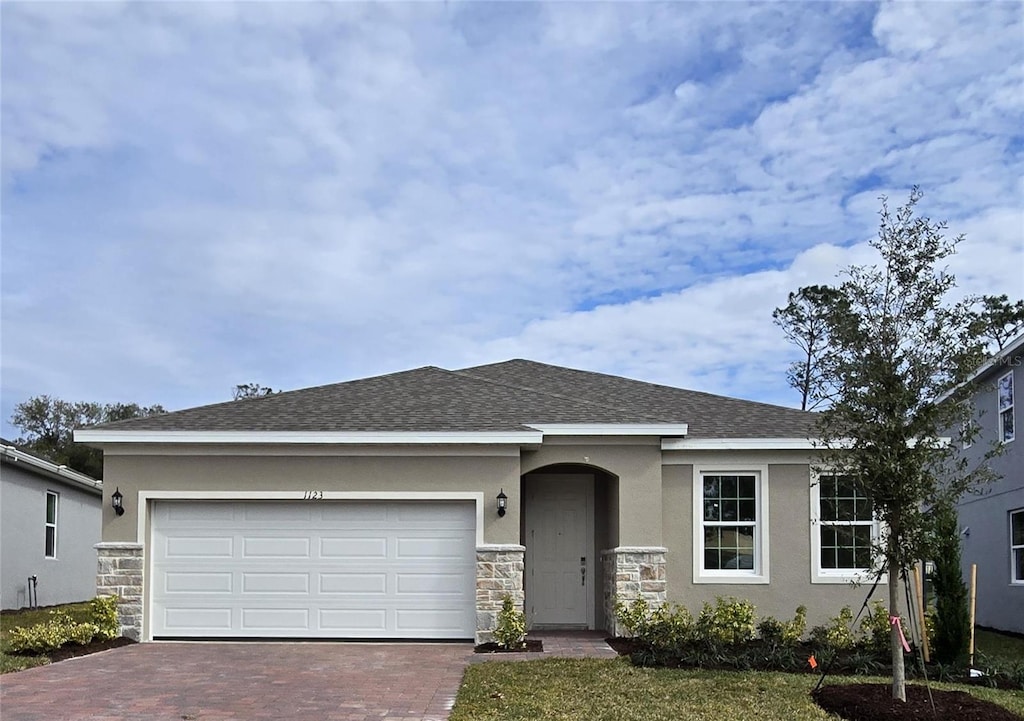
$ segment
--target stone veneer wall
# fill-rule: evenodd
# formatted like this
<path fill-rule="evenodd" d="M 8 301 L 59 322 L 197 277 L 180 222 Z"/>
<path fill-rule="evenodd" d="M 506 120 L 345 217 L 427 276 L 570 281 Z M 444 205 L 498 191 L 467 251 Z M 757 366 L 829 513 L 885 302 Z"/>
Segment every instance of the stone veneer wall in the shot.
<path fill-rule="evenodd" d="M 97 595 L 109 595 L 118 597 L 118 609 L 121 634 L 137 641 L 141 639 L 143 615 L 143 545 L 138 543 L 116 542 L 101 542 L 95 546 L 98 556 Z"/>
<path fill-rule="evenodd" d="M 501 609 L 505 594 L 510 594 L 516 607 L 522 612 L 524 603 L 524 561 L 525 547 L 521 545 L 488 545 L 476 547 L 476 630 L 475 639 L 477 644 L 493 641 L 493 632 L 496 627 L 498 613 Z"/>
<path fill-rule="evenodd" d="M 621 601 L 627 604 L 638 598 L 644 598 L 653 610 L 667 602 L 665 547 L 619 547 L 602 551 L 604 578 L 604 603 L 607 631 L 614 636 L 622 635 L 624 631 L 619 625 L 615 612 L 616 601 Z"/>

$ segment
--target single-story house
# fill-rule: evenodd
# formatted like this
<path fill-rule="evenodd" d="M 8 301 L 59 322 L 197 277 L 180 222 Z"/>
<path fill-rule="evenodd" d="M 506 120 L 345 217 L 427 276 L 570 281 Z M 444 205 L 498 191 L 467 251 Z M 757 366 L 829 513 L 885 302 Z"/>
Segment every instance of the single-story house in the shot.
<path fill-rule="evenodd" d="M 1024 333 L 1016 337 L 979 370 L 974 380 L 978 389 L 972 399 L 979 436 L 962 452 L 975 463 L 997 443 L 1003 452 L 988 462 L 998 479 L 974 493 L 964 495 L 957 506 L 962 537 L 962 559 L 965 582 L 969 583 L 971 565 L 977 567 L 976 620 L 978 625 L 1024 634 L 1024 446 L 1024 438 L 1016 441 L 1015 420 L 1015 386 L 1024 386 Z"/>
<path fill-rule="evenodd" d="M 101 537 L 102 482 L 86 475 L 18 449 L 7 440 L 0 442 L 0 586 L 0 607 L 6 610 L 26 607 L 33 603 L 44 606 L 88 600 L 95 594 L 97 557 L 94 547 Z"/>
<path fill-rule="evenodd" d="M 868 506 L 840 480 L 819 484 L 812 472 L 812 413 L 524 360 L 454 370 L 430 367 L 77 430 L 76 440 L 103 449 L 107 499 L 99 555 L 98 592 L 119 594 L 125 632 L 143 639 L 284 637 L 488 639 L 505 593 L 524 607 L 529 628 L 616 629 L 613 603 L 639 597 L 682 604 L 693 610 L 720 595 L 748 598 L 762 614 L 790 618 L 798 605 L 808 606 L 810 624 L 824 622 L 846 604 L 858 609 L 866 592 L 850 583 L 864 578 L 870 560 L 863 547 L 879 532 Z M 116 489 L 123 495 L 123 515 L 115 515 L 109 500 Z"/>

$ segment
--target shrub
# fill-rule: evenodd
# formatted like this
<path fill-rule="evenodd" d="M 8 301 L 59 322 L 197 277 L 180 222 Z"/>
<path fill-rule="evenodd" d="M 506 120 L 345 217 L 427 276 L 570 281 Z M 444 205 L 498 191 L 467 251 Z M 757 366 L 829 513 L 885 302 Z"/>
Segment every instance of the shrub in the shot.
<path fill-rule="evenodd" d="M 90 602 L 91 620 L 98 628 L 97 637 L 103 640 L 115 639 L 120 633 L 120 627 L 118 613 L 118 600 L 116 596 L 98 596 Z"/>
<path fill-rule="evenodd" d="M 699 637 L 711 643 L 737 644 L 746 642 L 753 638 L 755 630 L 755 607 L 751 602 L 730 597 L 717 597 L 714 608 L 705 601 L 696 623 L 696 632 Z"/>
<path fill-rule="evenodd" d="M 884 652 L 890 648 L 890 638 L 891 628 L 889 612 L 883 601 L 877 600 L 870 605 L 868 613 L 860 623 L 859 628 L 863 638 L 862 644 L 873 651 Z M 910 630 L 902 617 L 900 621 L 905 634 L 909 634 Z"/>
<path fill-rule="evenodd" d="M 652 646 L 667 649 L 672 649 L 692 639 L 694 634 L 694 623 L 691 613 L 684 607 L 677 605 L 664 604 L 653 611 L 641 625 L 638 637 Z"/>
<path fill-rule="evenodd" d="M 850 627 L 853 621 L 853 614 L 849 606 L 844 606 L 836 617 L 831 618 L 828 624 L 816 626 L 811 631 L 811 639 L 818 647 L 834 650 L 846 650 L 854 647 L 855 641 L 853 633 Z"/>
<path fill-rule="evenodd" d="M 936 661 L 947 664 L 965 664 L 968 658 L 970 635 L 970 623 L 967 588 L 963 581 L 961 567 L 961 538 L 956 510 L 952 503 L 946 502 L 935 505 L 932 512 L 933 522 L 932 535 L 935 569 L 932 579 L 936 597 L 933 644 Z"/>
<path fill-rule="evenodd" d="M 87 622 L 81 623 L 74 621 L 67 612 L 59 609 L 50 612 L 48 620 L 30 627 L 12 629 L 9 635 L 9 646 L 13 653 L 36 653 L 41 654 L 53 651 L 69 643 L 84 645 L 92 641 L 99 632 L 99 628 L 96 624 Z"/>
<path fill-rule="evenodd" d="M 649 605 L 644 598 L 636 598 L 628 605 L 621 601 L 616 601 L 614 609 L 617 620 L 629 636 L 635 637 L 640 635 L 644 628 L 649 614 Z"/>
<path fill-rule="evenodd" d="M 770 616 L 764 618 L 757 626 L 760 637 L 766 642 L 773 645 L 785 645 L 790 646 L 798 643 L 806 630 L 806 618 L 807 608 L 802 605 L 797 608 L 793 620 L 786 622 L 782 622 Z"/>
<path fill-rule="evenodd" d="M 511 595 L 506 593 L 503 599 L 502 608 L 497 617 L 497 624 L 493 634 L 496 642 L 500 646 L 507 649 L 520 647 L 525 644 L 526 628 L 525 614 L 514 606 Z"/>

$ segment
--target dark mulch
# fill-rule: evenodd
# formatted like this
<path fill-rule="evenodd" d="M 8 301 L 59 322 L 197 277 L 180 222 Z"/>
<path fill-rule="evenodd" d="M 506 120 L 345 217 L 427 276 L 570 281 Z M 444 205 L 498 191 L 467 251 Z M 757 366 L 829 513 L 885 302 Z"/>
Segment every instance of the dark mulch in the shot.
<path fill-rule="evenodd" d="M 619 656 L 627 656 L 643 647 L 635 638 L 621 637 L 609 637 L 604 640 Z"/>
<path fill-rule="evenodd" d="M 97 640 L 83 645 L 69 644 L 48 653 L 44 654 L 52 663 L 72 658 L 91 654 L 136 643 L 136 641 L 123 636 L 112 639 L 104 640 Z"/>
<path fill-rule="evenodd" d="M 998 705 L 972 696 L 965 692 L 932 690 L 930 698 L 927 688 L 915 685 L 906 687 L 907 702 L 902 702 L 891 699 L 891 687 L 887 684 L 835 684 L 822 687 L 812 695 L 819 706 L 828 711 L 850 721 L 989 721 L 1021 721 L 1022 717 Z"/>
<path fill-rule="evenodd" d="M 543 652 L 543 644 L 541 639 L 527 639 L 523 647 L 511 648 L 507 648 L 500 646 L 495 642 L 491 642 L 475 646 L 474 653 L 510 653 L 539 652 Z"/>

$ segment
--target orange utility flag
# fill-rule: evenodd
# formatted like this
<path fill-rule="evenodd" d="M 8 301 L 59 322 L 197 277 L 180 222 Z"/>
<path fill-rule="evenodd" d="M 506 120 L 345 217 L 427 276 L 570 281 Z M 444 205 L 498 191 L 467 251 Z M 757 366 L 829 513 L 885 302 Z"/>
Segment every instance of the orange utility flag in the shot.
<path fill-rule="evenodd" d="M 818 665 L 814 655 L 813 654 L 809 657 L 808 662 L 812 670 L 817 668 Z"/>

